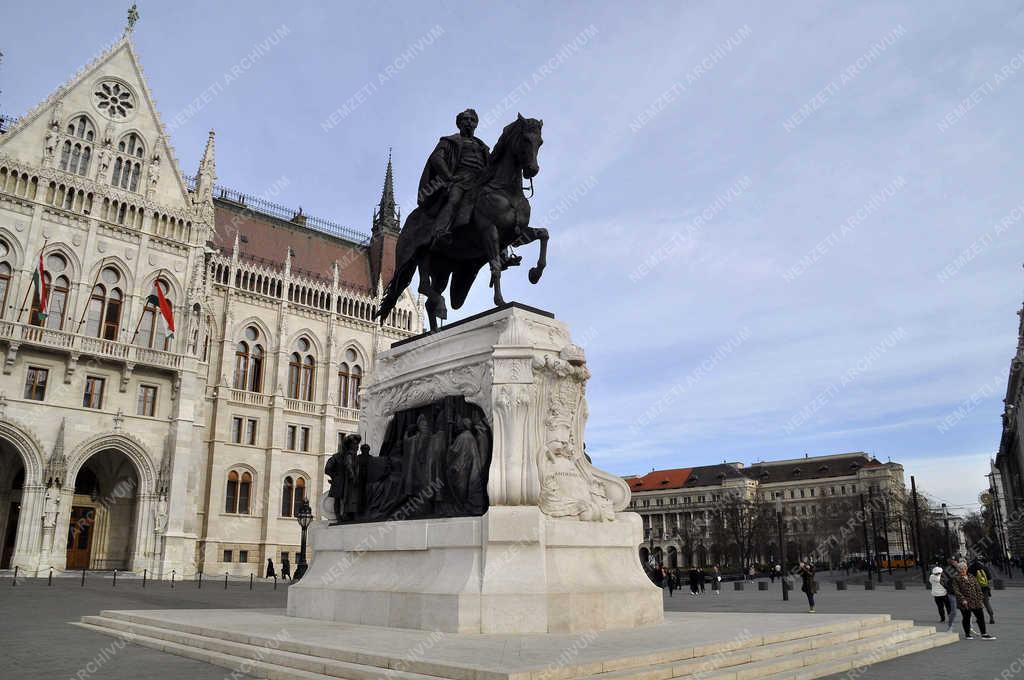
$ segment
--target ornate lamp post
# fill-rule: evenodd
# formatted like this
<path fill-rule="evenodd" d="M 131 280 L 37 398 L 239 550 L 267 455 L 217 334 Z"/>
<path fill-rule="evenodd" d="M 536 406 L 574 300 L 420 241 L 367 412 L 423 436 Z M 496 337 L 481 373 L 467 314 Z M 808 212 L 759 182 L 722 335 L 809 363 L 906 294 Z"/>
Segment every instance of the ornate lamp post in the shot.
<path fill-rule="evenodd" d="M 776 496 L 776 513 L 778 526 L 780 562 L 783 568 L 780 574 L 780 580 L 783 600 L 787 602 L 789 598 L 786 577 L 786 557 L 783 516 L 783 502 L 781 496 Z"/>
<path fill-rule="evenodd" d="M 296 515 L 296 519 L 301 528 L 301 544 L 294 577 L 295 581 L 301 579 L 307 569 L 306 554 L 306 550 L 307 530 L 313 518 L 312 510 L 309 504 L 308 499 L 304 499 Z"/>

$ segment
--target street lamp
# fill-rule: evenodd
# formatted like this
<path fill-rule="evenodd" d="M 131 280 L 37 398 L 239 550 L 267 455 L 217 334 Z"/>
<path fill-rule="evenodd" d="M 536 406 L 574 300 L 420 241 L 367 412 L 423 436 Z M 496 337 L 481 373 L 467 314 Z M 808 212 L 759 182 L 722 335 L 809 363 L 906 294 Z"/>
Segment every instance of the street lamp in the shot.
<path fill-rule="evenodd" d="M 946 503 L 942 503 L 941 507 L 942 507 L 944 518 L 946 549 L 946 554 L 947 560 L 952 558 L 952 547 L 949 526 L 949 515 L 947 505 Z"/>
<path fill-rule="evenodd" d="M 783 568 L 780 574 L 780 578 L 783 600 L 787 602 L 789 598 L 786 580 L 786 552 L 784 540 L 783 509 L 783 502 L 781 496 L 776 496 L 776 511 L 778 527 L 780 558 L 780 563 Z"/>
<path fill-rule="evenodd" d="M 301 529 L 301 545 L 296 567 L 294 579 L 297 580 L 301 579 L 307 569 L 306 552 L 307 530 L 313 519 L 313 514 L 308 499 L 304 499 L 296 515 L 296 519 Z"/>

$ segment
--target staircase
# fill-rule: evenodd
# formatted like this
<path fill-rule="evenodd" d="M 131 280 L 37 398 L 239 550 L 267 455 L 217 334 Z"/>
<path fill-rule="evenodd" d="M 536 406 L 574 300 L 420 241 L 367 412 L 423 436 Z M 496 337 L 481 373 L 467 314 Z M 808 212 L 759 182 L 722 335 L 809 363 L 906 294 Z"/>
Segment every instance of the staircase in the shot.
<path fill-rule="evenodd" d="M 279 680 L 366 680 L 384 678 L 399 680 L 435 680 L 449 677 L 458 680 L 526 680 L 555 677 L 566 680 L 662 680 L 678 677 L 705 680 L 787 680 L 819 678 L 955 642 L 959 636 L 881 615 L 853 617 L 838 622 L 794 628 L 783 633 L 689 647 L 680 639 L 677 647 L 644 654 L 607 658 L 609 654 L 629 652 L 596 643 L 591 651 L 603 657 L 598 661 L 581 657 L 554 670 L 549 666 L 505 664 L 482 649 L 473 652 L 473 641 L 495 636 L 462 636 L 432 633 L 450 640 L 454 645 L 435 654 L 427 647 L 422 654 L 412 655 L 359 649 L 347 634 L 327 646 L 308 643 L 302 630 L 276 637 L 265 633 L 249 634 L 244 627 L 216 629 L 160 618 L 153 612 L 105 611 L 98 616 L 86 616 L 74 625 L 166 652 L 221 666 L 249 676 Z M 314 624 L 302 619 L 290 619 L 297 627 Z"/>

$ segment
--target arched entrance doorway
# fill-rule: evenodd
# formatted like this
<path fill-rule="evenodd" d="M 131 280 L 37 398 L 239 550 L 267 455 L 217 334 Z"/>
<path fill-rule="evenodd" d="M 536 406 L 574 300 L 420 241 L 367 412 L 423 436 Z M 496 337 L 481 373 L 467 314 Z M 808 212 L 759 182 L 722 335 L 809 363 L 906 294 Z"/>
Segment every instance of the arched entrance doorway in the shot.
<path fill-rule="evenodd" d="M 642 546 L 639 550 L 639 555 L 641 563 L 646 567 L 649 561 L 650 555 L 648 548 Z"/>
<path fill-rule="evenodd" d="M 0 568 L 5 569 L 12 567 L 11 563 L 17 543 L 19 520 L 22 514 L 22 505 L 25 482 L 25 468 L 20 454 L 7 440 L 0 438 L 0 537 L 3 541 L 0 545 Z"/>
<path fill-rule="evenodd" d="M 121 451 L 106 449 L 91 455 L 82 465 L 75 476 L 74 489 L 70 512 L 67 537 L 67 569 L 125 570 L 132 568 L 139 517 L 139 475 L 132 461 Z"/>

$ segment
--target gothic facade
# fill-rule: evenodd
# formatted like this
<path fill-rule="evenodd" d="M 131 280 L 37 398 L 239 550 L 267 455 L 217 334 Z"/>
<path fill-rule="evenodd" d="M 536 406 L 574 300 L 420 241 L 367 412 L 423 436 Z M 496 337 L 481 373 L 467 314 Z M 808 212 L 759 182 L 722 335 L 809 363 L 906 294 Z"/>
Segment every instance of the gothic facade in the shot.
<path fill-rule="evenodd" d="M 344 434 L 357 431 L 360 391 L 379 348 L 422 331 L 419 303 L 408 291 L 382 326 L 373 319 L 381 286 L 391 275 L 399 225 L 389 158 L 384 187 L 369 236 L 216 185 L 214 135 L 211 131 L 194 177 L 182 173 L 144 78 L 129 32 L 39 105 L 0 130 L 0 535 L 3 539 L 0 568 L 17 567 L 31 573 L 70 569 L 147 570 L 151 576 L 260 572 L 267 558 L 295 557 L 300 535 L 294 514 L 304 498 L 318 498 L 324 488 L 324 462 Z"/>

